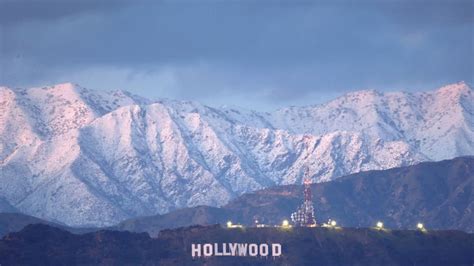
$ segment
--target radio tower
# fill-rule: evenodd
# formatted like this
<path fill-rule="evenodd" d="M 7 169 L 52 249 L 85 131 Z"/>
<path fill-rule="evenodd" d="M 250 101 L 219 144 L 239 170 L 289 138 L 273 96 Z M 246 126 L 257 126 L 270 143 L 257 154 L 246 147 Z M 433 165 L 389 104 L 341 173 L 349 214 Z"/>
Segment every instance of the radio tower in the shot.
<path fill-rule="evenodd" d="M 300 226 L 312 227 L 316 226 L 316 222 L 314 214 L 314 209 L 312 200 L 312 196 L 311 185 L 312 183 L 309 177 L 309 173 L 308 169 L 306 169 L 304 181 L 304 202 L 295 212 L 291 214 L 291 219 L 295 225 Z"/>

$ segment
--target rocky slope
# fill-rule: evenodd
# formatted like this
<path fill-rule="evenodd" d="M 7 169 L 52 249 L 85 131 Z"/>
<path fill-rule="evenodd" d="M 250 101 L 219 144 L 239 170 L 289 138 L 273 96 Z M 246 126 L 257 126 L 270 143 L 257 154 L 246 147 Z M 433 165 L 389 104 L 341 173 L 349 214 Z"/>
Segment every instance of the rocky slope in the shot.
<path fill-rule="evenodd" d="M 0 197 L 3 201 L 2 206 L 10 206 L 23 213 L 76 226 L 92 225 L 99 226 L 110 225 L 127 218 L 167 212 L 182 207 L 203 205 L 220 206 L 241 194 L 270 186 L 300 183 L 304 170 L 308 168 L 314 182 L 328 181 L 347 174 L 368 170 L 389 168 L 417 163 L 421 161 L 443 159 L 470 154 L 474 151 L 473 92 L 465 83 L 458 83 L 431 92 L 419 93 L 381 93 L 374 91 L 363 91 L 350 93 L 323 105 L 304 107 L 294 107 L 267 113 L 226 108 L 213 108 L 193 102 L 182 102 L 166 100 L 152 101 L 120 91 L 108 93 L 88 90 L 72 84 L 63 84 L 51 87 L 27 89 L 0 88 Z"/>
<path fill-rule="evenodd" d="M 414 231 L 382 231 L 370 229 L 358 229 L 294 228 L 290 230 L 282 230 L 275 228 L 249 228 L 245 230 L 231 229 L 223 229 L 217 226 L 207 227 L 195 227 L 164 231 L 155 240 L 145 234 L 111 231 L 103 231 L 81 235 L 75 235 L 65 231 L 45 225 L 30 225 L 20 232 L 9 234 L 0 241 L 0 264 L 5 265 L 17 264 L 26 265 L 201 265 L 313 265 L 385 265 L 471 265 L 473 261 L 472 253 L 473 235 L 458 231 L 432 231 L 425 233 Z M 191 253 L 191 243 L 280 243 L 282 248 L 281 257 L 208 257 L 192 258 Z"/>

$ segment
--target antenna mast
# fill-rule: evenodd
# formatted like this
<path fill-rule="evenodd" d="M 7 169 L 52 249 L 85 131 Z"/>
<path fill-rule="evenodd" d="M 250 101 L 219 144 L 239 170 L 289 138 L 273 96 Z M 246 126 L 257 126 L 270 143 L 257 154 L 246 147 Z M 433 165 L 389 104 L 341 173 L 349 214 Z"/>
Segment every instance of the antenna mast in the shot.
<path fill-rule="evenodd" d="M 303 226 L 310 227 L 316 226 L 316 222 L 314 212 L 314 208 L 312 200 L 312 195 L 311 186 L 312 182 L 309 176 L 309 170 L 307 167 L 303 178 L 304 190 L 304 202 L 295 212 L 291 214 L 291 218 L 294 223 L 299 226 Z"/>

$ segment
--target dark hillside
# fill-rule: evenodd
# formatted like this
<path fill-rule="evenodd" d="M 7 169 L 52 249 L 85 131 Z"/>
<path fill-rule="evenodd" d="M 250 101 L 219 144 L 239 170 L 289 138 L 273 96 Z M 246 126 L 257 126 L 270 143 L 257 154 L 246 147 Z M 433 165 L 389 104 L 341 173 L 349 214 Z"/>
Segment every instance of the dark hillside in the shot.
<path fill-rule="evenodd" d="M 144 233 L 136 233 L 112 231 L 101 231 L 79 235 L 72 234 L 66 231 L 45 225 L 30 225 L 17 233 L 11 233 L 0 240 L 0 265 L 183 265 L 360 265 L 472 265 L 473 235 L 459 231 L 429 231 L 425 233 L 405 230 L 381 231 L 370 229 L 360 229 L 294 228 L 290 229 L 268 228 L 227 229 L 216 226 L 203 227 L 197 226 L 163 231 L 155 240 Z M 220 257 L 192 258 L 191 253 L 191 243 L 270 243 L 280 243 L 282 247 L 282 255 L 278 257 Z"/>

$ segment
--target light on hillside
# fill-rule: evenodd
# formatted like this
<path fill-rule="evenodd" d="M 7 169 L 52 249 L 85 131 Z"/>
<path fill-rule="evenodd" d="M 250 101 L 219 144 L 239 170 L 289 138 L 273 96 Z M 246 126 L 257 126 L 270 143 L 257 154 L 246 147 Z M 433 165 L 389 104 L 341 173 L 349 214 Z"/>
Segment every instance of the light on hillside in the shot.
<path fill-rule="evenodd" d="M 383 226 L 383 222 L 379 221 L 376 223 L 376 227 L 380 229 L 382 229 L 384 225 Z"/>
<path fill-rule="evenodd" d="M 227 222 L 227 227 L 230 228 L 232 227 L 232 222 L 230 221 Z"/>
<path fill-rule="evenodd" d="M 417 226 L 417 227 L 419 230 L 423 230 L 424 229 L 424 225 L 422 223 L 418 223 Z"/>

